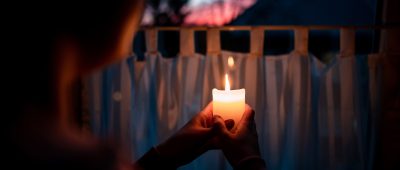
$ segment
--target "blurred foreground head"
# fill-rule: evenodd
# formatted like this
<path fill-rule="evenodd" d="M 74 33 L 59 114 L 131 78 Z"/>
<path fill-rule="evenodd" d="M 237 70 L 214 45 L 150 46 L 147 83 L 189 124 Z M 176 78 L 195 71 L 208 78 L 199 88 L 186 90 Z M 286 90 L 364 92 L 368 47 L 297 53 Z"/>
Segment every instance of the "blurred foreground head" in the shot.
<path fill-rule="evenodd" d="M 12 108 L 22 111 L 30 106 L 49 106 L 53 104 L 54 90 L 62 81 L 71 80 L 124 58 L 130 54 L 133 37 L 138 28 L 143 11 L 144 0 L 111 0 L 107 1 L 89 0 L 59 0 L 57 1 L 17 1 L 5 6 L 10 11 L 7 17 L 5 34 L 7 47 L 5 56 L 9 60 L 4 64 L 9 65 L 11 69 L 6 80 L 7 87 L 11 94 L 7 95 L 9 101 L 18 105 Z"/>

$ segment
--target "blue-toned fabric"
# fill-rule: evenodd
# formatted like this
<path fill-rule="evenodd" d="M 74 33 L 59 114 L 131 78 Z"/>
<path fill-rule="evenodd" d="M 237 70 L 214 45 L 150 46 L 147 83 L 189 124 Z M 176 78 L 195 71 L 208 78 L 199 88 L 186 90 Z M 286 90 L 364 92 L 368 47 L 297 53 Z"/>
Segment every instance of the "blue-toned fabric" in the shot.
<path fill-rule="evenodd" d="M 212 100 L 211 92 L 213 88 L 223 89 L 224 75 L 229 74 L 233 89 L 246 88 L 246 102 L 255 109 L 257 127 L 261 152 L 269 169 L 372 169 L 372 165 L 376 128 L 376 115 L 379 109 L 379 72 L 378 56 L 360 56 L 344 58 L 337 57 L 327 64 L 322 63 L 314 56 L 299 56 L 294 53 L 276 56 L 252 57 L 248 54 L 223 51 L 219 56 L 205 56 L 197 54 L 193 56 L 182 56 L 167 59 L 158 54 L 146 54 L 145 61 L 138 61 L 133 57 L 111 66 L 107 69 L 88 77 L 86 83 L 88 90 L 92 129 L 95 134 L 102 137 L 114 137 L 126 148 L 134 161 L 154 146 L 165 140 L 180 128 Z M 209 151 L 191 163 L 179 169 L 232 169 L 220 151 Z M 227 65 L 228 57 L 233 57 L 235 62 L 233 68 Z"/>

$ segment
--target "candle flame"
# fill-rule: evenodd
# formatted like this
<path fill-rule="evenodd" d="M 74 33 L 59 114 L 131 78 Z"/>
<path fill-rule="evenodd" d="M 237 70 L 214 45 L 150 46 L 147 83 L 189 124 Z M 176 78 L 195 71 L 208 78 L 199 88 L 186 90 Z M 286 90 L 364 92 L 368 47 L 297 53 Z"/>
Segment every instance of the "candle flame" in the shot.
<path fill-rule="evenodd" d="M 228 76 L 228 74 L 225 74 L 225 91 L 230 91 L 230 86 Z"/>
<path fill-rule="evenodd" d="M 229 56 L 228 61 L 228 65 L 231 69 L 234 65 L 234 60 L 232 56 Z"/>

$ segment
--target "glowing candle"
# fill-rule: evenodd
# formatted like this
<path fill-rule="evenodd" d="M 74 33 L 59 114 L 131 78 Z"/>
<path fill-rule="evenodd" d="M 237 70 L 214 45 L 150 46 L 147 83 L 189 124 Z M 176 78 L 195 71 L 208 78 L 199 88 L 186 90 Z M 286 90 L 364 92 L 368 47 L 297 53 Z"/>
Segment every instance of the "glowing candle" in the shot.
<path fill-rule="evenodd" d="M 244 112 L 245 108 L 245 89 L 231 90 L 230 91 L 230 86 L 228 76 L 226 73 L 225 78 L 225 90 L 219 90 L 214 88 L 212 91 L 213 99 L 213 113 L 220 116 L 225 120 L 229 119 L 233 119 L 235 122 L 235 128 L 236 126 L 240 120 Z"/>

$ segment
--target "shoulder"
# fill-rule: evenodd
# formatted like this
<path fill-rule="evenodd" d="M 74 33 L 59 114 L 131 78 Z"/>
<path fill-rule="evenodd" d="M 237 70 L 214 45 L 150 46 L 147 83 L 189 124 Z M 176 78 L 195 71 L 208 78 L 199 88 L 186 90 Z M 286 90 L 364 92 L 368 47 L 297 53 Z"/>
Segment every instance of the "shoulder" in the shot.
<path fill-rule="evenodd" d="M 51 130 L 46 132 L 50 134 L 38 134 L 22 135 L 12 140 L 9 150 L 9 162 L 12 167 L 16 167 L 13 169 L 23 169 L 27 168 L 32 169 L 68 169 L 81 170 L 93 169 L 104 170 L 117 169 L 120 157 L 117 149 L 112 144 L 93 139 L 76 138 L 69 134 L 52 134 Z"/>

